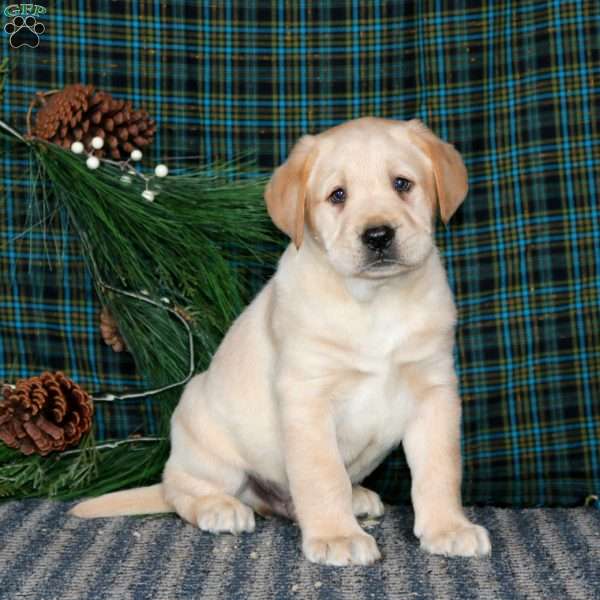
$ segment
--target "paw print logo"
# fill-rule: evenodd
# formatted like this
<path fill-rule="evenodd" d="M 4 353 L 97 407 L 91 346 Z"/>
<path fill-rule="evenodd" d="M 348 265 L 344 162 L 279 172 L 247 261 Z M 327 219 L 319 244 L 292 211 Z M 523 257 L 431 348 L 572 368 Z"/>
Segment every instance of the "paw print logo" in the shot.
<path fill-rule="evenodd" d="M 45 30 L 45 26 L 34 17 L 30 15 L 25 18 L 17 16 L 11 21 L 5 24 L 4 31 L 10 35 L 9 44 L 14 48 L 18 48 L 22 46 L 27 46 L 31 48 L 36 48 L 39 44 L 40 40 L 39 36 L 43 34 Z"/>

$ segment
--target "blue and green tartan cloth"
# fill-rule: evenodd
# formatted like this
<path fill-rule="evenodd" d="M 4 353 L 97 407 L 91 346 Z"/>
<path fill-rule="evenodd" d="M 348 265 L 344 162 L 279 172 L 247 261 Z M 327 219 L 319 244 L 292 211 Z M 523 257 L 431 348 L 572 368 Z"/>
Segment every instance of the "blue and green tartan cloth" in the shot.
<path fill-rule="evenodd" d="M 600 272 L 599 149 L 600 5 L 597 1 L 355 1 L 124 1 L 39 1 L 48 10 L 35 18 L 45 26 L 37 47 L 11 47 L 9 33 L 1 32 L 2 55 L 11 57 L 10 70 L 1 103 L 1 118 L 22 132 L 33 93 L 85 81 L 148 110 L 159 124 L 150 160 L 174 166 L 192 166 L 255 151 L 259 168 L 269 170 L 282 161 L 296 138 L 358 116 L 375 115 L 401 119 L 418 117 L 462 152 L 470 174 L 470 192 L 463 207 L 438 237 L 459 310 L 456 358 L 463 400 L 464 495 L 466 502 L 508 505 L 574 505 L 600 490 Z M 0 321 L 0 379 L 12 380 L 48 369 L 62 369 L 90 390 L 144 389 L 128 354 L 114 354 L 101 343 L 98 327 L 99 306 L 74 233 L 29 206 L 31 180 L 28 157 L 5 145 L 0 156 Z M 152 400 L 99 407 L 96 423 L 100 440 L 155 431 L 158 412 Z M 369 479 L 390 502 L 407 500 L 410 477 L 400 448 Z"/>

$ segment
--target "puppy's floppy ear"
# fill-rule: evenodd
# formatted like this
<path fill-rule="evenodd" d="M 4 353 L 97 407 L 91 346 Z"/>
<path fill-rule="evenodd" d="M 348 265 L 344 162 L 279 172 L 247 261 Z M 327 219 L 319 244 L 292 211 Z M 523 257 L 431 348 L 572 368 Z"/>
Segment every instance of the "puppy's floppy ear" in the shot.
<path fill-rule="evenodd" d="M 290 237 L 298 249 L 303 241 L 306 201 L 306 186 L 316 155 L 316 137 L 305 134 L 295 145 L 285 163 L 276 169 L 265 190 L 265 198 L 268 211 L 275 225 Z"/>
<path fill-rule="evenodd" d="M 427 155 L 432 163 L 441 220 L 446 224 L 464 200 L 468 191 L 468 181 L 466 168 L 459 152 L 450 144 L 445 142 L 438 137 L 423 123 L 416 118 L 408 122 L 408 128 L 414 135 L 415 141 Z"/>

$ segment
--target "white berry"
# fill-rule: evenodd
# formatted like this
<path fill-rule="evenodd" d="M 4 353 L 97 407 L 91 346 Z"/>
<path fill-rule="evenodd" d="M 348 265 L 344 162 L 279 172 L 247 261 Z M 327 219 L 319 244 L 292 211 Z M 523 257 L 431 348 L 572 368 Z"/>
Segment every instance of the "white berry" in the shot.
<path fill-rule="evenodd" d="M 84 147 L 83 143 L 79 141 L 76 141 L 71 144 L 70 148 L 73 153 L 78 154 L 82 154 L 84 151 Z"/>
<path fill-rule="evenodd" d="M 160 178 L 166 177 L 167 176 L 169 171 L 167 166 L 164 164 L 158 164 L 155 168 L 155 175 Z"/>
<path fill-rule="evenodd" d="M 144 190 L 142 193 L 142 197 L 146 200 L 150 202 L 154 201 L 156 194 L 157 193 L 151 190 Z"/>
<path fill-rule="evenodd" d="M 132 160 L 136 161 L 136 162 L 141 160 L 143 155 L 142 156 L 142 152 L 138 149 L 134 149 L 131 153 L 130 156 Z"/>
<path fill-rule="evenodd" d="M 120 177 L 120 181 L 125 184 L 130 184 L 132 180 L 131 176 L 129 175 L 125 174 Z"/>
<path fill-rule="evenodd" d="M 92 139 L 91 143 L 93 148 L 98 150 L 103 148 L 104 144 L 104 142 L 103 138 L 97 136 Z"/>
<path fill-rule="evenodd" d="M 92 170 L 98 169 L 100 165 L 100 163 L 99 159 L 95 156 L 89 156 L 86 162 L 87 167 Z"/>

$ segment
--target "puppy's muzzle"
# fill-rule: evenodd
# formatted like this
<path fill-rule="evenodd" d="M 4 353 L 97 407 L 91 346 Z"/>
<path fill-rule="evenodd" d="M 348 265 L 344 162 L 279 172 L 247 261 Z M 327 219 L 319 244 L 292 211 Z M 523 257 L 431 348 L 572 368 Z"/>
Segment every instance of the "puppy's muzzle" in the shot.
<path fill-rule="evenodd" d="M 369 249 L 378 253 L 382 253 L 388 249 L 391 245 L 395 235 L 395 229 L 384 225 L 367 229 L 364 231 L 361 237 L 363 244 Z"/>

